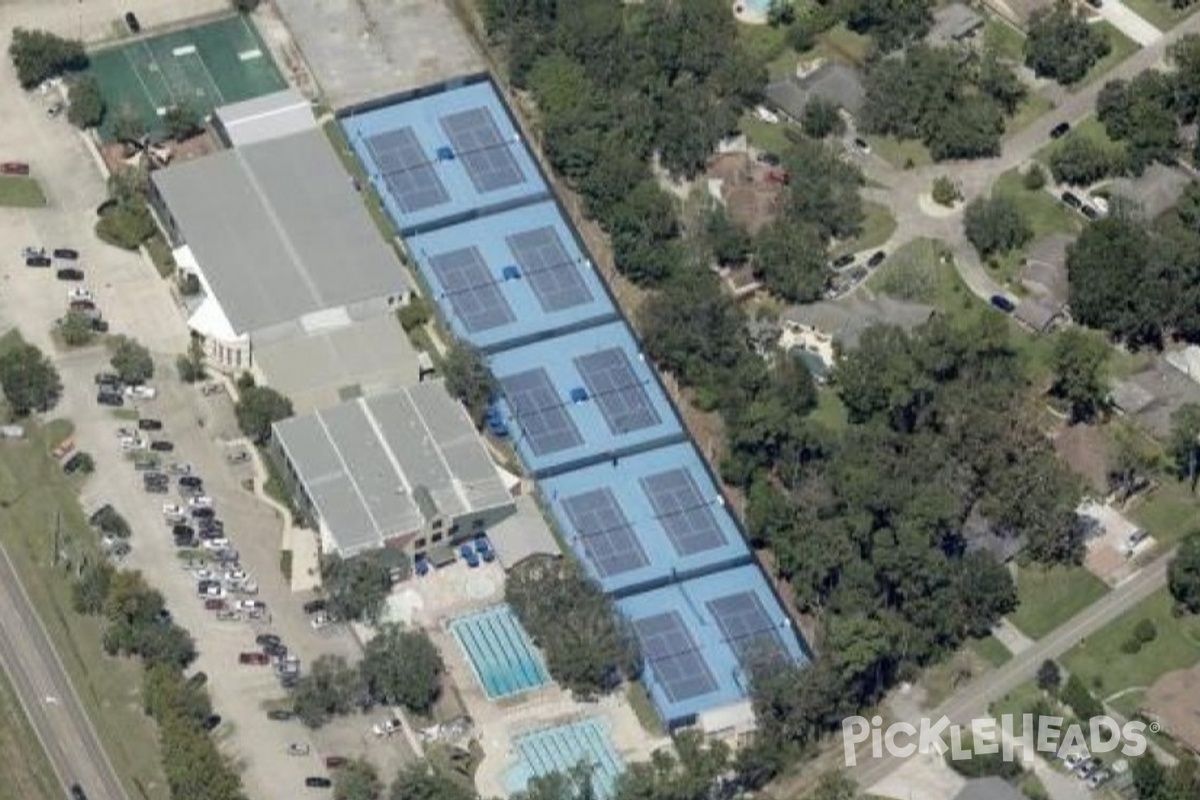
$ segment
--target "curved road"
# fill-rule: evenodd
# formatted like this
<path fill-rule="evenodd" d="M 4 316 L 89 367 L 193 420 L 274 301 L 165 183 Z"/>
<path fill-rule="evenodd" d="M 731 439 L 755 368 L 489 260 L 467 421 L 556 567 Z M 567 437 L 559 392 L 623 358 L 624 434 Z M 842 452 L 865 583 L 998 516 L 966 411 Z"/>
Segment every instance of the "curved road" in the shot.
<path fill-rule="evenodd" d="M 75 783 L 80 784 L 90 800 L 124 800 L 127 796 L 109 760 L 42 623 L 35 610 L 6 551 L 0 545 L 0 663 L 8 674 L 24 710 L 64 789 Z"/>

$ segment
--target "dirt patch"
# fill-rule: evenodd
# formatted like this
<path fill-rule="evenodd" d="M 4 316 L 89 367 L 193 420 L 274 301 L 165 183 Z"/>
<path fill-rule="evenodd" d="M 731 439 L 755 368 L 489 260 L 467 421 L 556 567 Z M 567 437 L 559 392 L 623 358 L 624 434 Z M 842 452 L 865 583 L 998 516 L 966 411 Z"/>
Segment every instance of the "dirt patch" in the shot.
<path fill-rule="evenodd" d="M 709 181 L 719 181 L 720 193 L 729 216 L 753 235 L 775 219 L 778 214 L 786 176 L 782 169 L 770 167 L 753 161 L 747 153 L 725 153 L 712 158 L 706 176 Z"/>
<path fill-rule="evenodd" d="M 206 130 L 182 142 L 167 141 L 160 145 L 170 151 L 170 163 L 180 163 L 214 153 L 223 148 L 210 131 Z M 123 143 L 111 142 L 100 145 L 101 154 L 109 174 L 120 171 L 135 163 L 127 152 Z"/>
<path fill-rule="evenodd" d="M 1103 429 L 1093 425 L 1077 424 L 1062 426 L 1054 436 L 1053 441 L 1055 450 L 1060 458 L 1073 472 L 1082 477 L 1092 490 L 1102 495 L 1108 492 L 1108 475 L 1111 457 L 1111 446 Z"/>

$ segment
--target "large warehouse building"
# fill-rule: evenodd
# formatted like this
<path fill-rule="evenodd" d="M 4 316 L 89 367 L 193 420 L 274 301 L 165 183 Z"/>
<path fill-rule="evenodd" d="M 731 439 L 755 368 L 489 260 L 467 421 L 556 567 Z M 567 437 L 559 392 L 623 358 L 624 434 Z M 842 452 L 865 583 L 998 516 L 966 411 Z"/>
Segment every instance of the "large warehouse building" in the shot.
<path fill-rule="evenodd" d="M 212 365 L 227 372 L 249 369 L 263 350 L 298 337 L 319 337 L 334 363 L 340 350 L 361 349 L 361 336 L 352 335 L 339 347 L 338 337 L 352 326 L 384 316 L 408 299 L 410 287 L 399 259 L 373 225 L 352 182 L 314 119 L 310 106 L 294 89 L 217 109 L 213 125 L 230 149 L 152 173 L 155 207 L 170 236 L 180 268 L 197 274 L 203 293 L 190 309 L 189 323 L 195 334 L 203 337 Z M 378 361 L 385 364 L 406 358 L 387 349 L 401 347 L 398 336 L 380 336 Z"/>
<path fill-rule="evenodd" d="M 276 423 L 272 446 L 295 495 L 317 523 L 324 552 L 336 552 L 347 558 L 385 545 L 414 554 L 444 549 L 491 527 L 515 512 L 514 498 L 462 406 L 449 395 L 441 381 L 429 381 L 394 392 L 355 400 Z"/>

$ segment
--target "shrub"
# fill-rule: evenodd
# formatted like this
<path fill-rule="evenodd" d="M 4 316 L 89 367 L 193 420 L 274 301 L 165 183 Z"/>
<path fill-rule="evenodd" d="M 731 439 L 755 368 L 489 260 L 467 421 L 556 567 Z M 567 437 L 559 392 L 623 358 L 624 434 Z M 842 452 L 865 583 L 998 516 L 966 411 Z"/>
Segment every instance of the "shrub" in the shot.
<path fill-rule="evenodd" d="M 180 293 L 185 297 L 189 297 L 197 295 L 201 292 L 201 283 L 199 278 L 195 273 L 188 271 L 180 272 L 180 277 L 178 283 Z"/>
<path fill-rule="evenodd" d="M 951 179 L 946 176 L 940 176 L 933 181 L 931 196 L 935 203 L 948 207 L 952 207 L 956 201 L 960 199 L 961 195 Z"/>
<path fill-rule="evenodd" d="M 1029 165 L 1031 166 L 1023 173 L 1022 182 L 1025 189 L 1031 191 L 1037 191 L 1044 188 L 1046 181 L 1045 170 L 1037 163 Z"/>
<path fill-rule="evenodd" d="M 432 310 L 430 304 L 423 297 L 415 296 L 397 311 L 397 316 L 403 330 L 408 333 L 427 324 L 432 319 Z"/>

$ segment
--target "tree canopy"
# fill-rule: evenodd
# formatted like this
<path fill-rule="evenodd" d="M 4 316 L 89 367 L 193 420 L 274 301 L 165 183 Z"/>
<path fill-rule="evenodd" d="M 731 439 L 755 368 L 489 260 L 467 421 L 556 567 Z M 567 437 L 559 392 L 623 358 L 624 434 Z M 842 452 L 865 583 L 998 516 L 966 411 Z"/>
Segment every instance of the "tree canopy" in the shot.
<path fill-rule="evenodd" d="M 392 586 L 392 566 L 382 551 L 371 551 L 346 559 L 336 554 L 325 555 L 321 561 L 322 584 L 326 592 L 328 611 L 339 619 L 374 622 L 382 612 L 384 602 Z"/>
<path fill-rule="evenodd" d="M 1178 604 L 1193 614 L 1200 613 L 1200 531 L 1194 531 L 1183 539 L 1175 556 L 1168 567 L 1168 586 L 1172 596 Z"/>
<path fill-rule="evenodd" d="M 1111 50 L 1111 44 L 1103 28 L 1091 25 L 1069 0 L 1058 0 L 1053 8 L 1036 11 L 1030 19 L 1025 46 L 1025 63 L 1040 77 L 1049 77 L 1064 85 L 1074 84 L 1082 80 L 1091 68 Z"/>
<path fill-rule="evenodd" d="M 364 695 L 364 688 L 360 672 L 349 664 L 340 656 L 325 654 L 314 660 L 293 688 L 291 694 L 294 711 L 299 719 L 310 728 L 319 728 L 335 716 L 345 714 L 354 709 Z"/>
<path fill-rule="evenodd" d="M 1111 351 L 1107 342 L 1080 328 L 1070 328 L 1056 335 L 1051 355 L 1054 383 L 1050 392 L 1068 405 L 1072 422 L 1089 421 L 1107 406 L 1109 390 L 1107 384 L 1106 367 Z"/>
<path fill-rule="evenodd" d="M 21 341 L 0 355 L 0 384 L 12 412 L 20 417 L 35 411 L 47 411 L 55 405 L 62 391 L 62 383 L 58 373 L 50 361 L 35 345 Z"/>
<path fill-rule="evenodd" d="M 477 427 L 482 425 L 485 412 L 496 391 L 495 381 L 481 353 L 466 343 L 456 342 L 448 349 L 441 366 L 447 391 L 462 402 L 467 409 Z"/>
<path fill-rule="evenodd" d="M 292 417 L 294 410 L 291 401 L 273 388 L 252 385 L 239 388 L 238 398 L 234 409 L 240 431 L 258 444 L 264 444 L 270 439 L 273 423 Z"/>
<path fill-rule="evenodd" d="M 18 80 L 23 89 L 31 89 L 46 80 L 60 75 L 85 69 L 89 62 L 81 41 L 65 39 L 45 31 L 13 28 L 9 53 L 17 73 Z"/>
<path fill-rule="evenodd" d="M 194 135 L 202 130 L 203 121 L 198 111 L 186 102 L 169 107 L 163 119 L 168 136 L 177 141 L 182 141 Z"/>
<path fill-rule="evenodd" d="M 116 373 L 124 383 L 137 385 L 147 381 L 154 376 L 154 364 L 149 350 L 134 339 L 123 335 L 118 335 L 111 340 L 111 348 L 112 354 L 110 363 Z"/>
<path fill-rule="evenodd" d="M 417 714 L 427 714 L 438 697 L 441 689 L 441 677 L 445 668 L 438 650 L 423 630 L 407 630 L 393 623 L 382 627 L 366 645 L 360 669 L 372 698 L 377 702 L 393 706 L 399 705 Z"/>
<path fill-rule="evenodd" d="M 985 257 L 1018 249 L 1028 243 L 1033 238 L 1033 230 L 1022 214 L 1020 206 L 1007 195 L 994 194 L 990 197 L 974 199 L 966 206 L 964 217 L 965 235 L 981 256 Z"/>
<path fill-rule="evenodd" d="M 70 85 L 68 119 L 74 126 L 84 129 L 95 127 L 99 125 L 103 119 L 106 107 L 104 96 L 96 79 L 90 75 L 83 75 L 73 79 Z"/>

